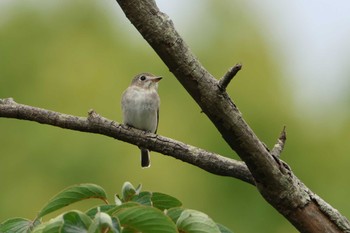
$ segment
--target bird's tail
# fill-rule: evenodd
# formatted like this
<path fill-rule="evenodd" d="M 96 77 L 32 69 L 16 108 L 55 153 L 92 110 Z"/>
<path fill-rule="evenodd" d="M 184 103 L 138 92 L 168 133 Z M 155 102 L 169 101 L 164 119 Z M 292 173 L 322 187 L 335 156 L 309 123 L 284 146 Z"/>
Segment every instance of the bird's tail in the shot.
<path fill-rule="evenodd" d="M 141 148 L 141 166 L 144 168 L 150 167 L 150 157 L 149 150 L 147 149 Z"/>

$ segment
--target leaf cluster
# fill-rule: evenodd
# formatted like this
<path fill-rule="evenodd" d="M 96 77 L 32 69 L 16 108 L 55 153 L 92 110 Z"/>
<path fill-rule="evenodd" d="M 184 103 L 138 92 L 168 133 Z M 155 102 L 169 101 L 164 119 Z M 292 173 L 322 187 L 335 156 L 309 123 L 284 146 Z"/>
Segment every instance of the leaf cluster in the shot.
<path fill-rule="evenodd" d="M 115 204 L 110 204 L 107 199 L 107 196 L 103 188 L 94 184 L 81 184 L 69 187 L 59 193 L 50 200 L 39 212 L 36 218 L 32 220 L 21 218 L 15 218 L 9 219 L 1 223 L 0 228 L 0 233 L 54 233 L 58 232 L 67 233 L 134 233 L 138 232 L 149 233 L 229 233 L 232 232 L 220 224 L 215 223 L 212 219 L 205 214 L 196 210 L 186 209 L 182 207 L 182 203 L 177 199 L 169 195 L 157 192 L 141 191 L 141 184 L 135 188 L 131 183 L 125 182 L 122 188 L 121 195 L 115 195 Z M 84 212 L 77 210 L 70 210 L 60 214 L 48 221 L 43 221 L 43 217 L 52 212 L 60 209 L 76 202 L 90 198 L 99 199 L 105 203 L 94 207 Z"/>

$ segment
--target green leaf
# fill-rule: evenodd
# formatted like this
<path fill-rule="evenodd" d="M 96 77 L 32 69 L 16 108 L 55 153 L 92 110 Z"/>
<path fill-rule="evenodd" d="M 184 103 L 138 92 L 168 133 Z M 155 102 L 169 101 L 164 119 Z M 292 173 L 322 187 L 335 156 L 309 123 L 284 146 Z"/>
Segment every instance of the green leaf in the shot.
<path fill-rule="evenodd" d="M 118 206 L 123 204 L 122 200 L 121 199 L 118 194 L 115 194 L 114 198 L 115 196 L 115 204 Z"/>
<path fill-rule="evenodd" d="M 102 212 L 104 212 L 108 214 L 112 214 L 117 208 L 119 206 L 113 205 L 100 205 L 102 206 L 94 207 L 85 212 L 85 214 L 89 216 L 91 219 L 95 217 L 95 216 L 98 212 L 99 209 Z"/>
<path fill-rule="evenodd" d="M 24 233 L 31 232 L 31 230 L 33 227 L 33 222 L 30 220 L 22 218 L 13 218 L 5 221 L 0 225 L 0 232 L 9 233 Z"/>
<path fill-rule="evenodd" d="M 34 233 L 55 233 L 60 232 L 60 228 L 62 227 L 63 223 L 62 215 L 59 215 L 59 216 L 53 219 L 52 219 L 48 222 L 43 223 L 34 228 L 35 229 L 31 232 Z"/>
<path fill-rule="evenodd" d="M 221 233 L 233 233 L 231 230 L 221 224 L 217 223 L 217 225 L 219 228 Z"/>
<path fill-rule="evenodd" d="M 124 209 L 133 207 L 138 206 L 140 206 L 140 204 L 136 202 L 129 202 L 125 203 L 119 206 L 116 206 L 115 208 L 108 210 L 108 214 L 112 216 L 116 216 L 117 213 Z"/>
<path fill-rule="evenodd" d="M 175 207 L 179 207 L 182 206 L 182 203 L 177 199 L 169 195 L 161 193 L 155 192 L 154 192 L 151 199 L 154 207 L 155 207 L 161 210 L 168 209 Z"/>
<path fill-rule="evenodd" d="M 108 230 L 108 232 L 119 233 L 121 230 L 119 221 L 115 218 L 113 218 L 107 214 L 103 212 L 98 212 L 95 216 L 95 217 L 92 223 L 89 228 L 88 233 L 93 233 L 106 232 L 107 228 Z"/>
<path fill-rule="evenodd" d="M 34 229 L 33 233 L 55 233 L 59 232 L 70 233 L 80 233 L 87 232 L 87 228 L 91 225 L 92 220 L 85 214 L 82 212 L 76 210 L 72 211 L 66 212 L 49 221 L 44 223 L 40 225 L 36 228 Z"/>
<path fill-rule="evenodd" d="M 122 190 L 122 198 L 124 202 L 126 202 L 130 200 L 131 200 L 132 197 L 136 194 L 136 190 L 133 185 L 129 182 L 125 182 L 123 185 Z"/>
<path fill-rule="evenodd" d="M 46 222 L 40 225 L 34 229 L 33 233 L 55 233 L 59 232 L 70 233 L 78 233 L 87 232 L 87 227 L 91 224 L 92 220 L 85 214 L 82 212 L 74 210 L 75 211 L 72 211 L 66 212 L 52 219 L 48 222 Z"/>
<path fill-rule="evenodd" d="M 138 194 L 139 195 L 134 195 L 131 199 L 131 201 L 134 201 L 143 205 L 152 206 L 152 205 L 157 208 L 161 210 L 168 209 L 181 206 L 182 204 L 179 200 L 173 197 L 166 194 L 155 192 L 154 193 L 145 191 Z"/>
<path fill-rule="evenodd" d="M 115 215 L 119 220 L 124 229 L 123 232 L 132 232 L 153 233 L 178 233 L 176 226 L 172 220 L 161 211 L 153 207 L 140 205 L 138 206 L 129 207 L 120 209 Z"/>
<path fill-rule="evenodd" d="M 60 232 L 63 224 L 63 221 L 58 221 L 51 223 L 43 225 L 45 226 L 42 230 L 41 232 L 40 229 L 36 229 L 36 231 L 32 233 L 40 233 L 38 232 L 47 233 L 55 233 Z"/>
<path fill-rule="evenodd" d="M 67 233 L 81 233 L 86 232 L 92 221 L 91 220 L 87 215 L 79 211 L 72 211 L 65 213 L 62 217 L 63 219 L 62 232 Z"/>
<path fill-rule="evenodd" d="M 178 228 L 181 232 L 188 233 L 221 233 L 219 228 L 213 220 L 211 219 L 205 214 L 201 212 L 193 210 L 188 210 L 188 209 L 183 211 L 178 219 L 176 224 Z"/>
<path fill-rule="evenodd" d="M 131 200 L 132 201 L 139 203 L 143 205 L 151 206 L 152 204 L 151 197 L 152 199 L 152 193 L 150 192 L 145 192 L 147 191 L 139 193 L 139 195 L 135 195 Z"/>
<path fill-rule="evenodd" d="M 128 202 L 119 206 L 115 205 L 103 205 L 89 209 L 86 213 L 90 218 L 94 218 L 95 216 L 99 211 L 99 208 L 101 212 L 104 212 L 110 215 L 111 216 L 113 215 L 121 209 L 126 208 L 137 206 L 141 205 L 140 204 L 136 202 Z"/>
<path fill-rule="evenodd" d="M 135 191 L 137 195 L 140 193 L 142 188 L 142 184 L 140 184 L 136 187 Z"/>
<path fill-rule="evenodd" d="M 105 192 L 101 187 L 94 184 L 82 184 L 74 186 L 73 186 L 66 189 L 62 191 L 49 201 L 39 213 L 37 218 L 40 218 L 49 213 L 66 206 L 81 200 L 92 198 L 96 198 L 101 199 L 105 202 L 107 202 L 107 198 Z"/>
<path fill-rule="evenodd" d="M 174 223 L 176 223 L 181 214 L 185 209 L 182 207 L 174 207 L 176 208 L 171 208 L 165 211 L 166 215 L 170 217 Z"/>

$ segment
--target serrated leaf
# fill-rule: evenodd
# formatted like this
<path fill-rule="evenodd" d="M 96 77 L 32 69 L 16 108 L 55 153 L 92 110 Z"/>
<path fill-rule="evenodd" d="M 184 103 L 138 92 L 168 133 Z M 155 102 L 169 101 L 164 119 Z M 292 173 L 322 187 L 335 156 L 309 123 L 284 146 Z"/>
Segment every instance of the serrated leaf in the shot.
<path fill-rule="evenodd" d="M 217 222 L 217 226 L 218 226 L 221 233 L 234 233 L 232 231 L 223 225 L 218 223 Z"/>
<path fill-rule="evenodd" d="M 91 220 L 87 215 L 79 211 L 71 211 L 64 214 L 63 213 L 62 220 L 63 218 L 62 232 L 67 233 L 81 233 L 86 232 L 92 221 Z"/>
<path fill-rule="evenodd" d="M 0 232 L 9 233 L 25 233 L 30 232 L 33 226 L 33 222 L 30 220 L 22 218 L 11 218 L 13 219 L 9 219 L 0 224 Z"/>
<path fill-rule="evenodd" d="M 85 199 L 94 198 L 101 199 L 105 202 L 107 202 L 107 199 L 105 191 L 99 186 L 94 184 L 81 184 L 79 185 L 73 186 L 66 189 L 62 191 L 49 201 L 39 213 L 37 218 L 40 218 L 47 214 L 48 214 L 56 210 L 69 205 L 78 201 L 84 200 Z"/>
<path fill-rule="evenodd" d="M 182 203 L 177 199 L 176 198 L 166 194 L 155 192 L 153 194 L 152 192 L 152 197 L 151 199 L 154 207 L 155 207 L 161 210 L 173 208 L 182 206 Z"/>
<path fill-rule="evenodd" d="M 119 220 L 123 228 L 123 232 L 132 232 L 153 233 L 178 233 L 176 226 L 172 220 L 161 211 L 153 207 L 140 205 L 135 207 L 124 208 L 120 209 L 115 215 Z M 131 228 L 134 231 L 130 231 Z"/>
<path fill-rule="evenodd" d="M 176 224 L 178 228 L 181 232 L 188 233 L 221 233 L 219 228 L 214 221 L 205 214 L 201 212 L 194 210 L 188 210 L 188 209 L 183 211 L 178 219 Z"/>

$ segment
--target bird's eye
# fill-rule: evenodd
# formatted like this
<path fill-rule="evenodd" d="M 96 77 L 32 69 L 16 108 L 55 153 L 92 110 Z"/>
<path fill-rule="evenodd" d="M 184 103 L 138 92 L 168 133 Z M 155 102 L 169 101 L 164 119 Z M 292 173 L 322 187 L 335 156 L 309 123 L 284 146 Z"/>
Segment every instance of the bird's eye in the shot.
<path fill-rule="evenodd" d="M 143 81 L 147 78 L 143 75 L 141 77 L 140 75 L 140 80 Z"/>

